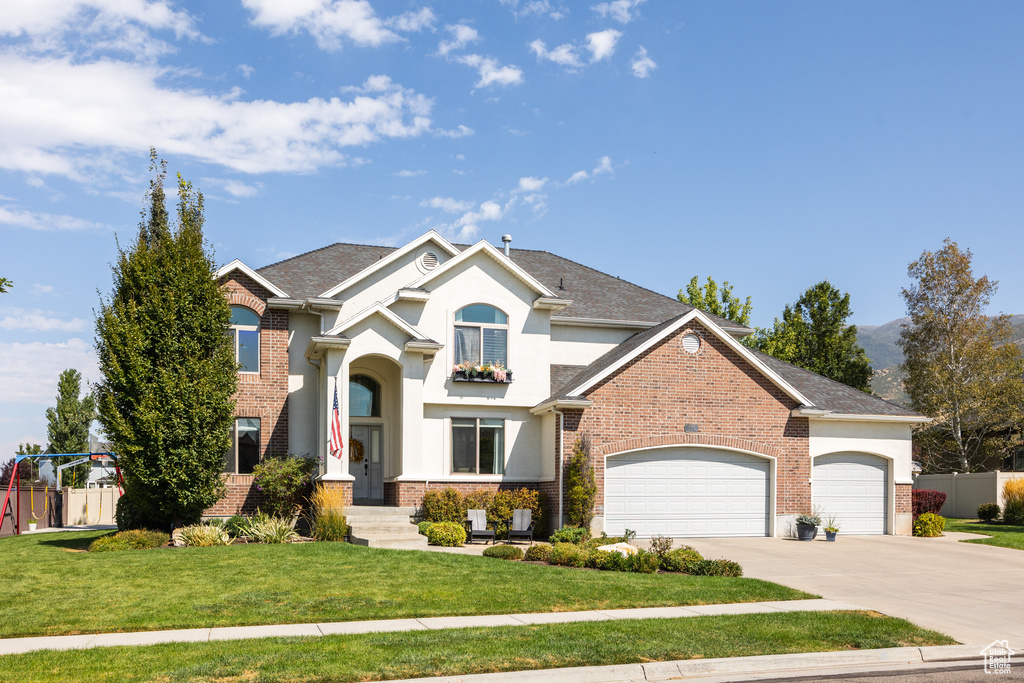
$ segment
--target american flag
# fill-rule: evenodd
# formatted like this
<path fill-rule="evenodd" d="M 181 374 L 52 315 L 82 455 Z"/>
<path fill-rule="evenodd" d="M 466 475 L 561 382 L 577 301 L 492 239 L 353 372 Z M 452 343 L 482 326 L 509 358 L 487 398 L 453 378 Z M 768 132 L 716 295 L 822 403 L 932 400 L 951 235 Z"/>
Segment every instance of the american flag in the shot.
<path fill-rule="evenodd" d="M 340 417 L 337 388 L 335 385 L 334 392 L 334 399 L 331 420 L 329 444 L 329 451 L 331 455 L 339 459 L 342 458 L 343 445 L 342 432 Z"/>

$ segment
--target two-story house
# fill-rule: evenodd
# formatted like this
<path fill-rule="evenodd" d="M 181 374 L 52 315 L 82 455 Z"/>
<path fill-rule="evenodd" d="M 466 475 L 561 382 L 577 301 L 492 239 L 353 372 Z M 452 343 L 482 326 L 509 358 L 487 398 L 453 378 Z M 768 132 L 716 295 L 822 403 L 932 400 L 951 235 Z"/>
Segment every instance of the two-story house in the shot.
<path fill-rule="evenodd" d="M 253 466 L 269 455 L 290 453 L 319 455 L 323 484 L 341 489 L 354 504 L 418 506 L 426 490 L 531 487 L 545 492 L 552 519 L 558 519 L 564 507 L 562 469 L 580 433 L 590 437 L 598 488 L 595 530 L 619 535 L 627 527 L 642 536 L 785 535 L 798 514 L 816 511 L 836 515 L 845 533 L 910 533 L 911 426 L 925 419 L 912 411 L 747 349 L 738 341 L 752 330 L 545 251 L 510 249 L 507 235 L 503 251 L 483 241 L 471 246 L 454 245 L 432 231 L 400 248 L 339 243 L 254 270 L 236 259 L 217 273 L 233 308 L 232 326 L 241 372 L 232 449 L 227 458 L 229 496 L 209 514 L 232 514 L 246 505 Z M 328 454 L 334 405 L 345 441 L 341 459 Z"/>

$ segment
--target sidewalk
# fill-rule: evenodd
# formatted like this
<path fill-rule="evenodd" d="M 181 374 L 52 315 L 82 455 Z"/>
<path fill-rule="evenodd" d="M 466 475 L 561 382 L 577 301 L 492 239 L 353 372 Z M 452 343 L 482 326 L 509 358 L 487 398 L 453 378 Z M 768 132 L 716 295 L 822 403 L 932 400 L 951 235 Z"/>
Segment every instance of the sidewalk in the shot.
<path fill-rule="evenodd" d="M 0 656 L 47 649 L 62 650 L 131 645 L 146 645 L 175 642 L 201 642 L 258 638 L 337 635 L 476 627 L 508 626 L 631 619 L 673 618 L 715 615 L 811 611 L 855 610 L 861 607 L 831 600 L 813 599 L 786 601 L 720 604 L 677 607 L 639 608 L 613 610 L 425 618 L 345 622 L 269 625 L 56 636 L 0 639 Z"/>

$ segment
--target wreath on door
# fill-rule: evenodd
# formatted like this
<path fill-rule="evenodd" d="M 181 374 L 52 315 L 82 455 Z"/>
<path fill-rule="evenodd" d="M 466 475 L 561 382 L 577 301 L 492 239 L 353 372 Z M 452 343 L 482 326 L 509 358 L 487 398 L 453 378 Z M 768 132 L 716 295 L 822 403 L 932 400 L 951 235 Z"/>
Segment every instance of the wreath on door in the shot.
<path fill-rule="evenodd" d="M 364 458 L 364 447 L 361 441 L 350 437 L 349 445 L 350 451 L 350 457 L 349 455 L 350 462 L 358 464 L 363 462 Z"/>

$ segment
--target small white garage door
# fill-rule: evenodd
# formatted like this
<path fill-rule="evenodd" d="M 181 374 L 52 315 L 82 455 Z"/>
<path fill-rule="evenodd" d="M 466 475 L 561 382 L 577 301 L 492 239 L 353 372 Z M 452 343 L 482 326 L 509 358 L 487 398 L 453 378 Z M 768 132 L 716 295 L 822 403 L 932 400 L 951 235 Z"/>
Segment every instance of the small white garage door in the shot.
<path fill-rule="evenodd" d="M 888 462 L 882 458 L 864 453 L 839 453 L 819 457 L 814 459 L 812 494 L 814 508 L 821 515 L 823 524 L 830 515 L 835 517 L 841 534 L 886 534 L 887 524 Z"/>
<path fill-rule="evenodd" d="M 605 484 L 605 528 L 609 535 L 622 535 L 625 529 L 633 530 L 642 538 L 660 535 L 673 537 L 765 536 L 768 532 L 769 484 L 770 460 L 741 453 L 707 448 L 675 448 L 636 451 L 610 457 L 606 461 Z"/>

